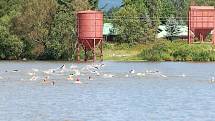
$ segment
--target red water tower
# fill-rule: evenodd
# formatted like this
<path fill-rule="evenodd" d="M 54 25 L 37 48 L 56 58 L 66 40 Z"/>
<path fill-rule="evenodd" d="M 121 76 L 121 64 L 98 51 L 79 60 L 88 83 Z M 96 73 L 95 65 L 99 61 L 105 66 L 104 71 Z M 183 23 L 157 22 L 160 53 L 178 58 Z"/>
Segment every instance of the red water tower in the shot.
<path fill-rule="evenodd" d="M 189 44 L 193 43 L 194 36 L 195 37 L 196 37 L 203 43 L 206 38 L 208 34 L 212 32 L 212 43 L 215 44 L 215 10 L 214 6 L 190 6 L 189 11 L 189 15 L 188 20 L 189 24 L 188 29 L 188 42 Z M 194 35 L 191 34 L 194 33 Z"/>
<path fill-rule="evenodd" d="M 80 61 L 80 49 L 83 49 L 85 56 L 84 60 L 87 61 L 88 59 L 88 55 L 90 52 L 93 57 L 93 61 L 96 61 L 96 57 L 97 55 L 100 56 L 101 61 L 103 58 L 102 43 L 103 45 L 103 12 L 99 11 L 96 11 L 88 10 L 86 11 L 79 11 L 77 14 L 77 32 L 78 36 L 77 49 L 77 60 Z M 97 51 L 98 49 L 98 53 Z"/>

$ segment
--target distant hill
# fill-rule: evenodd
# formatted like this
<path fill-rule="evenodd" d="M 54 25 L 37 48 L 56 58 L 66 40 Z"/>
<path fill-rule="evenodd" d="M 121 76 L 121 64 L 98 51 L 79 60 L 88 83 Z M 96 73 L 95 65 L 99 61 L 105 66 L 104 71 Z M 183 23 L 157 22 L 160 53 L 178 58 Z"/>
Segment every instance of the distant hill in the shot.
<path fill-rule="evenodd" d="M 123 0 L 99 0 L 99 6 L 100 8 L 104 6 L 105 6 L 106 3 L 108 3 L 108 6 L 104 9 L 106 10 L 111 9 L 109 8 L 120 6 L 122 1 Z"/>

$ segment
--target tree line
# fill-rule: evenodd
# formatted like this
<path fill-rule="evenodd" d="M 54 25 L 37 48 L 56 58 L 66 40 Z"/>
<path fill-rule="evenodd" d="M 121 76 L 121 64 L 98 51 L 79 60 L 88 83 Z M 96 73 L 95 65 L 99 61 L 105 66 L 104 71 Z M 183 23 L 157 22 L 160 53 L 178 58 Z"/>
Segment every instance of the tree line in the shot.
<path fill-rule="evenodd" d="M 178 25 L 187 25 L 187 15 L 189 8 L 190 5 L 199 5 L 203 6 L 206 5 L 215 6 L 215 1 L 213 0 L 122 0 L 122 6 L 110 9 L 106 14 L 107 21 L 113 23 L 119 35 L 116 39 L 116 40 L 120 42 L 135 43 L 145 43 L 149 41 L 155 41 L 157 40 L 155 36 L 156 36 L 158 28 L 158 26 L 162 24 L 166 25 L 171 29 L 166 31 L 173 32 L 169 34 L 171 35 L 178 32 L 177 24 Z"/>
<path fill-rule="evenodd" d="M 71 60 L 75 60 L 76 32 L 76 12 L 82 10 L 95 9 L 99 9 L 98 4 L 99 0 L 1 0 L 0 3 L 0 59 L 20 59 L 25 58 L 30 59 Z M 151 41 L 156 41 L 155 37 L 158 25 L 166 22 L 168 18 L 172 16 L 177 17 L 186 17 L 189 4 L 202 5 L 215 5 L 215 0 L 142 0 L 123 0 L 120 7 L 109 9 L 111 10 L 105 12 L 105 22 L 112 22 L 119 32 L 119 37 L 117 38 L 117 42 L 136 43 Z M 109 19 L 110 16 L 114 17 L 116 19 Z M 126 19 L 130 17 L 136 19 Z"/>
<path fill-rule="evenodd" d="M 81 10 L 96 9 L 98 6 L 98 0 L 1 0 L 0 3 L 0 58 L 3 59 L 23 59 L 21 58 L 36 59 L 73 60 L 75 57 L 76 31 L 76 12 Z"/>

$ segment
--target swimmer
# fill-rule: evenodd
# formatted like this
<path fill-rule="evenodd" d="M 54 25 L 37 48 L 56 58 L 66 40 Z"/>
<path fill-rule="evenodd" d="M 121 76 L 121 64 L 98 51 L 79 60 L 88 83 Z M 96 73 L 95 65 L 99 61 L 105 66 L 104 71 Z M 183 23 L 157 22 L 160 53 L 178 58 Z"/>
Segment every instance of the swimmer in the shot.
<path fill-rule="evenodd" d="M 82 83 L 78 77 L 74 83 L 77 84 L 81 84 Z"/>
<path fill-rule="evenodd" d="M 12 70 L 12 72 L 18 72 L 20 70 L 14 69 L 16 70 Z"/>
<path fill-rule="evenodd" d="M 64 64 L 58 69 L 65 69 L 65 65 Z"/>
<path fill-rule="evenodd" d="M 74 80 L 73 75 L 74 74 L 70 74 L 67 78 L 67 80 Z"/>
<path fill-rule="evenodd" d="M 135 72 L 135 70 L 133 69 L 129 71 L 130 74 L 134 74 Z"/>
<path fill-rule="evenodd" d="M 91 73 L 96 74 L 98 76 L 100 76 L 100 73 L 97 71 L 91 71 Z"/>
<path fill-rule="evenodd" d="M 48 80 L 49 78 L 49 76 L 45 76 L 45 77 L 42 82 L 42 83 L 46 84 L 50 84 L 54 86 L 55 84 L 55 82 L 53 81 Z"/>
<path fill-rule="evenodd" d="M 33 80 L 37 80 L 38 77 L 35 75 L 33 75 L 30 80 L 32 81 Z"/>
<path fill-rule="evenodd" d="M 43 78 L 43 83 L 48 83 L 49 82 L 48 78 L 49 80 L 49 76 L 45 76 L 44 80 Z"/>
<path fill-rule="evenodd" d="M 53 80 L 52 83 L 53 87 L 55 84 L 55 82 Z"/>
<path fill-rule="evenodd" d="M 89 76 L 88 80 L 89 78 L 89 80 L 93 80 L 91 76 Z"/>

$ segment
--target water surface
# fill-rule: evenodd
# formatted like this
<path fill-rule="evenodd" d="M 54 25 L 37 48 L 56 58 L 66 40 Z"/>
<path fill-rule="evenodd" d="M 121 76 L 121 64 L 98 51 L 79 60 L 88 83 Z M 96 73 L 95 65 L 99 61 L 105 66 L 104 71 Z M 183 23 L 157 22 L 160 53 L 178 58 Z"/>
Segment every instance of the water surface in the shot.
<path fill-rule="evenodd" d="M 0 81 L 0 120 L 5 121 L 186 121 L 190 120 L 197 121 L 213 121 L 215 118 L 215 84 L 210 83 L 209 80 L 215 75 L 214 71 L 215 63 L 192 63 L 170 62 L 157 63 L 135 62 L 102 62 L 106 65 L 101 69 L 97 71 L 101 72 L 101 76 L 91 75 L 94 80 L 89 80 L 87 75 L 83 75 L 79 77 L 83 84 L 74 84 L 73 81 L 68 81 L 66 77 L 68 73 L 64 73 L 60 75 L 51 75 L 50 78 L 55 81 L 55 85 L 41 83 L 44 76 L 43 71 L 52 68 L 57 68 L 64 64 L 65 64 L 68 69 L 71 65 L 77 65 L 79 69 L 91 63 L 83 64 L 64 62 L 42 62 L 38 61 L 32 62 L 1 61 L 0 64 L 0 75 L 2 78 Z M 143 73 L 150 70 L 157 71 L 168 77 L 156 75 L 137 76 L 136 73 Z M 32 68 L 40 70 L 36 73 L 41 77 L 38 80 L 30 81 L 30 77 L 27 73 L 32 72 Z M 116 77 L 110 78 L 103 77 L 102 74 L 112 74 Z M 129 74 L 128 71 L 135 68 L 135 74 Z M 18 70 L 17 72 L 13 72 L 13 70 Z M 128 74 L 128 77 L 124 76 Z M 186 75 L 185 77 L 180 75 Z"/>

